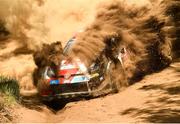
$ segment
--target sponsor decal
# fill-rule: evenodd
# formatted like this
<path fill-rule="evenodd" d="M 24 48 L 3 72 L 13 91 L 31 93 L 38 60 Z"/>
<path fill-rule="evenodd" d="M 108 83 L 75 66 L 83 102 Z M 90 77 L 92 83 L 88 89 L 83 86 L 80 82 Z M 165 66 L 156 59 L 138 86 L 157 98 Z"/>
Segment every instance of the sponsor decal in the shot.
<path fill-rule="evenodd" d="M 55 85 L 60 84 L 60 81 L 58 80 L 50 80 L 50 85 Z"/>

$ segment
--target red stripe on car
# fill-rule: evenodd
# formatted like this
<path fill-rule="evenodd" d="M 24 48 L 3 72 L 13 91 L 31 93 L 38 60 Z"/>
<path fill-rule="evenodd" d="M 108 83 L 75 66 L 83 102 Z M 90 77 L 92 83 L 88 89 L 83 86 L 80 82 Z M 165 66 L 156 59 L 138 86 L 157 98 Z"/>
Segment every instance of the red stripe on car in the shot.
<path fill-rule="evenodd" d="M 67 74 L 76 74 L 77 73 L 79 69 L 77 68 L 73 69 L 69 69 L 61 70 L 59 72 L 60 77 L 62 75 L 63 76 Z"/>

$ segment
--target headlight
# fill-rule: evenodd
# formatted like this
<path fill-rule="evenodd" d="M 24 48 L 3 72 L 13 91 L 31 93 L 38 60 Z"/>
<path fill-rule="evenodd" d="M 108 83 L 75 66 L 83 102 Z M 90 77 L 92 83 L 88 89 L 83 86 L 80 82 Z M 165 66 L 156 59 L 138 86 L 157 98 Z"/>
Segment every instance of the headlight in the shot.
<path fill-rule="evenodd" d="M 54 71 L 49 67 L 48 72 L 47 70 L 47 75 L 50 77 L 54 77 L 55 75 Z"/>
<path fill-rule="evenodd" d="M 49 67 L 46 67 L 44 74 L 44 78 L 46 79 L 50 79 L 50 78 L 55 76 L 55 74 L 53 70 Z"/>

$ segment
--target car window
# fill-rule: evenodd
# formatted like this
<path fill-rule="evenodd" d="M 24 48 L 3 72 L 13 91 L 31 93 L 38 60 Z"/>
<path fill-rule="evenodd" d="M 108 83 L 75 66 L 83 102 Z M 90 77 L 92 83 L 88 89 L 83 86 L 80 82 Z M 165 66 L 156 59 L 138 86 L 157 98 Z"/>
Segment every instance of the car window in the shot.
<path fill-rule="evenodd" d="M 72 45 L 76 39 L 74 37 L 70 39 L 65 46 L 63 52 L 64 55 L 66 55 L 70 49 Z"/>

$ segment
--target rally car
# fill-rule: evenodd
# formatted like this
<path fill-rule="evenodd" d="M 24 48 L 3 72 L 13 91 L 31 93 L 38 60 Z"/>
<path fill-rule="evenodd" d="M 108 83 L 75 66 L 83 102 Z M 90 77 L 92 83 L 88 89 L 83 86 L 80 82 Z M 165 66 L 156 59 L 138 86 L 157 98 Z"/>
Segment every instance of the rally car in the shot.
<path fill-rule="evenodd" d="M 87 68 L 83 62 L 79 59 L 78 58 L 71 60 L 66 59 L 62 60 L 58 71 L 58 77 L 57 75 L 55 76 L 54 68 L 49 66 L 45 68 L 44 72 L 42 74 L 42 80 L 43 80 L 49 84 L 49 87 L 45 89 L 40 92 L 40 96 L 45 100 L 52 100 L 58 98 L 62 98 L 77 97 L 81 96 L 85 97 L 86 96 L 91 96 L 96 94 L 102 93 L 103 90 L 108 89 L 106 93 L 113 91 L 113 84 L 111 80 L 111 74 L 110 69 L 112 62 L 110 59 L 106 58 L 102 50 L 102 54 L 93 62 L 91 66 Z M 64 48 L 63 54 L 66 55 L 69 50 L 70 50 L 72 45 L 76 42 L 76 38 L 74 37 L 69 40 Z M 123 52 L 119 52 L 119 53 L 116 58 L 122 63 L 122 55 L 124 55 L 125 50 L 124 48 Z"/>

